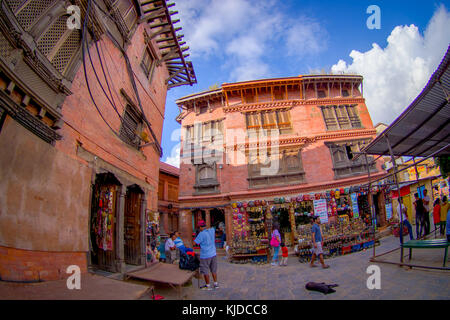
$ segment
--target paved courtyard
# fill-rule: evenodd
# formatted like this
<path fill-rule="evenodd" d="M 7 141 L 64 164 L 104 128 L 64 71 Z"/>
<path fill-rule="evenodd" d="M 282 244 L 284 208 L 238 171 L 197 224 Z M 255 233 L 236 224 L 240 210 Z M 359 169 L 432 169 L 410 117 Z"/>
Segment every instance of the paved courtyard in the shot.
<path fill-rule="evenodd" d="M 232 264 L 227 262 L 225 257 L 219 257 L 218 269 L 220 289 L 209 291 L 198 290 L 198 279 L 193 279 L 192 283 L 185 286 L 182 291 L 182 299 L 199 300 L 282 300 L 367 299 L 429 299 L 450 300 L 450 271 L 415 269 L 380 263 L 371 263 L 372 249 L 325 260 L 330 265 L 330 269 L 310 268 L 307 264 L 298 262 L 297 257 L 290 255 L 287 267 L 271 266 L 272 265 Z M 68 290 L 65 280 L 28 284 L 0 282 L 0 300 L 11 299 L 60 299 L 65 300 L 78 299 L 93 300 L 97 299 L 114 300 L 140 299 L 149 300 L 148 283 L 137 281 L 121 281 L 95 274 L 87 274 L 82 277 L 81 286 L 83 290 Z M 444 249 L 434 250 L 416 250 L 413 254 L 413 263 L 428 263 L 439 267 L 442 263 Z M 368 265 L 377 264 L 381 270 L 381 289 L 369 290 L 366 285 L 369 276 L 366 272 Z M 311 281 L 339 285 L 334 293 L 327 295 L 306 290 L 305 284 Z M 377 255 L 398 247 L 398 239 L 391 236 L 381 239 L 381 245 L 376 247 Z M 163 296 L 165 300 L 179 299 L 177 291 L 168 286 L 155 285 L 155 293 Z M 399 250 L 391 254 L 381 257 L 385 260 L 398 262 Z"/>
<path fill-rule="evenodd" d="M 325 260 L 330 265 L 330 269 L 310 268 L 307 264 L 298 262 L 297 257 L 290 255 L 287 267 L 283 267 L 267 265 L 237 264 L 228 263 L 224 257 L 219 257 L 219 264 L 218 269 L 220 289 L 212 291 L 203 291 L 198 289 L 197 279 L 194 279 L 192 285 L 183 288 L 183 299 L 202 300 L 213 300 L 218 299 L 233 300 L 262 299 L 266 300 L 301 299 L 441 299 L 450 300 L 450 271 L 416 269 L 381 263 L 373 263 L 369 261 L 374 249 L 367 250 Z M 378 265 L 381 270 L 381 289 L 369 290 L 366 285 L 367 279 L 370 275 L 366 273 L 367 267 L 373 264 Z M 318 292 L 309 291 L 305 289 L 305 284 L 311 281 L 339 285 L 334 293 L 326 295 Z M 430 259 L 432 265 L 442 263 L 444 249 L 440 250 L 427 250 L 427 252 L 413 252 L 413 256 L 418 258 L 414 261 Z M 381 245 L 376 247 L 377 255 L 398 247 L 398 238 L 392 236 L 381 239 Z M 169 299 L 177 299 L 176 292 L 172 289 L 158 285 L 155 292 Z M 392 254 L 399 258 L 399 250 Z M 150 299 L 146 294 L 142 299 Z"/>

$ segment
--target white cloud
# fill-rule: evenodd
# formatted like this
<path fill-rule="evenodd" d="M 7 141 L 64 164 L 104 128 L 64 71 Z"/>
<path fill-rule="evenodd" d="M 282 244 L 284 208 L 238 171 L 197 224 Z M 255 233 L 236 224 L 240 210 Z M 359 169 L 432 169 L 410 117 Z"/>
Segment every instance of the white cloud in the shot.
<path fill-rule="evenodd" d="M 287 56 L 300 56 L 308 54 L 315 54 L 325 48 L 326 32 L 321 28 L 320 24 L 311 18 L 296 16 L 295 20 L 286 13 L 281 11 L 279 2 L 273 0 L 265 1 L 243 0 L 192 0 L 178 2 L 177 6 L 183 26 L 185 38 L 189 46 L 192 57 L 200 56 L 204 58 L 214 57 L 216 59 L 225 58 L 224 69 L 231 69 L 229 81 L 251 80 L 271 76 L 274 70 L 270 70 L 268 59 L 280 60 Z"/>
<path fill-rule="evenodd" d="M 364 76 L 364 95 L 374 124 L 378 122 L 391 123 L 416 97 L 426 84 L 431 75 L 439 64 L 447 49 L 450 42 L 450 34 L 448 30 L 450 23 L 450 14 L 442 4 L 435 12 L 422 36 L 415 25 L 395 27 L 387 39 L 387 48 L 382 48 L 374 42 L 371 49 L 365 52 L 353 50 L 350 54 L 353 63 L 348 64 L 340 59 L 332 68 L 332 73 L 356 73 Z"/>
<path fill-rule="evenodd" d="M 165 163 L 169 164 L 178 168 L 180 167 L 180 148 L 178 143 L 171 151 L 171 155 L 166 158 Z"/>

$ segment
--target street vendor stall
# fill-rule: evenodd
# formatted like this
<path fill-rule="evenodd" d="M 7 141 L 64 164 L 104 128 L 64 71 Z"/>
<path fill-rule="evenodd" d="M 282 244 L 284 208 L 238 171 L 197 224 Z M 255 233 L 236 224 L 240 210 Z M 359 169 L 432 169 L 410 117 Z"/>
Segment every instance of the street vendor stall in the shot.
<path fill-rule="evenodd" d="M 229 248 L 229 255 L 231 262 L 244 263 L 252 262 L 253 263 L 267 263 L 269 252 L 268 227 L 271 229 L 271 223 L 266 224 L 266 213 L 267 209 L 265 201 L 250 201 L 247 203 L 240 202 L 232 204 L 233 218 L 233 232 Z"/>
<path fill-rule="evenodd" d="M 325 258 L 326 257 L 341 255 L 366 249 L 374 245 L 374 241 L 370 236 L 371 232 L 370 230 L 361 219 L 355 218 L 353 219 L 340 219 L 337 223 L 321 224 L 320 226 L 322 233 L 324 245 L 323 249 Z M 299 256 L 299 262 L 309 262 L 313 252 L 313 248 L 311 235 L 312 221 L 311 223 L 298 226 L 297 230 L 298 234 L 298 244 L 295 249 L 296 254 Z"/>

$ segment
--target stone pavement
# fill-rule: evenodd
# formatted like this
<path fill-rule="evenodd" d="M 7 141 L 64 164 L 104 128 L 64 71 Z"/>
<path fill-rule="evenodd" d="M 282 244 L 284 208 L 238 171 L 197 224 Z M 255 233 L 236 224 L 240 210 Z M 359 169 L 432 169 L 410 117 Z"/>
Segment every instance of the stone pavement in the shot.
<path fill-rule="evenodd" d="M 290 255 L 287 267 L 283 267 L 267 265 L 237 264 L 228 263 L 223 256 L 218 257 L 218 270 L 220 289 L 212 291 L 202 291 L 198 289 L 197 279 L 193 279 L 192 283 L 183 288 L 183 299 L 200 300 L 298 300 L 375 299 L 433 299 L 450 300 L 450 271 L 411 269 L 394 265 L 369 262 L 374 249 L 328 259 L 325 262 L 330 265 L 330 269 L 310 268 L 307 264 L 298 262 L 297 257 Z M 77 299 L 94 300 L 103 299 L 107 300 L 150 299 L 151 295 L 147 290 L 150 283 L 139 281 L 120 281 L 88 272 L 81 277 L 81 290 L 68 290 L 65 280 L 28 284 L 18 283 L 0 282 L 0 300 L 31 299 L 52 299 L 71 300 Z M 378 265 L 381 270 L 381 290 L 369 290 L 365 284 L 369 275 L 365 272 L 370 264 Z M 334 293 L 327 295 L 306 290 L 305 284 L 311 281 L 339 285 Z M 437 249 L 424 252 L 413 252 L 414 263 L 422 258 L 427 262 L 442 263 L 443 250 Z M 376 248 L 377 255 L 398 247 L 399 238 L 391 237 L 381 238 L 381 245 Z M 155 285 L 155 293 L 164 296 L 166 300 L 178 299 L 177 291 L 168 286 Z M 399 252 L 391 254 L 391 261 L 398 261 Z"/>
<path fill-rule="evenodd" d="M 271 266 L 272 265 L 232 264 L 227 262 L 224 257 L 219 257 L 218 272 L 220 288 L 213 291 L 203 291 L 198 289 L 197 279 L 194 279 L 192 284 L 183 288 L 183 298 L 194 300 L 275 300 L 298 299 L 326 300 L 347 299 L 450 299 L 450 271 L 432 271 L 421 269 L 413 269 L 386 264 L 369 262 L 373 252 L 373 248 L 347 255 L 326 259 L 326 263 L 330 265 L 330 269 L 310 268 L 308 264 L 298 262 L 297 257 L 290 255 L 287 267 Z M 367 279 L 370 275 L 366 273 L 367 267 L 373 264 L 378 265 L 381 270 L 381 290 L 369 290 L 366 285 Z M 311 281 L 339 285 L 334 293 L 327 295 L 317 292 L 305 290 L 305 284 Z M 399 239 L 391 236 L 381 239 L 381 245 L 376 247 L 376 255 L 398 247 Z M 168 287 L 156 286 L 155 293 L 163 296 L 167 299 L 177 299 L 176 292 Z M 442 262 L 443 250 L 428 250 Z M 144 295 L 143 299 L 149 299 L 149 295 Z M 413 252 L 413 257 L 418 255 Z"/>
<path fill-rule="evenodd" d="M 141 298 L 145 294 L 149 286 L 129 283 L 89 273 L 81 275 L 81 290 L 68 290 L 66 280 L 62 280 L 34 283 L 20 283 L 4 282 L 0 281 L 0 300 L 135 300 Z"/>

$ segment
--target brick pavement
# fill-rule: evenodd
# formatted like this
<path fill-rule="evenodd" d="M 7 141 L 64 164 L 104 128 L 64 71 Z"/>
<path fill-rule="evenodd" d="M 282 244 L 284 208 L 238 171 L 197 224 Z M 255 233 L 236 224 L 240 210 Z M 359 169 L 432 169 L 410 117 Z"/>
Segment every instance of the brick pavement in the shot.
<path fill-rule="evenodd" d="M 373 252 L 373 248 L 368 250 L 328 259 L 325 262 L 331 266 L 329 269 L 311 268 L 307 264 L 298 262 L 297 257 L 290 255 L 287 267 L 271 266 L 272 265 L 231 264 L 226 261 L 224 257 L 219 257 L 218 275 L 221 288 L 213 291 L 203 291 L 198 289 L 197 280 L 193 280 L 192 285 L 183 288 L 183 298 L 194 300 L 214 300 L 218 299 L 233 300 L 247 300 L 254 299 L 271 300 L 304 299 L 308 300 L 365 299 L 450 299 L 450 271 L 431 271 L 420 269 L 414 269 L 379 263 L 371 263 L 369 260 Z M 377 264 L 381 270 L 381 290 L 369 290 L 365 284 L 369 275 L 365 272 L 370 264 Z M 306 290 L 304 285 L 310 281 L 340 284 L 335 293 L 327 295 Z M 398 247 L 398 239 L 391 236 L 381 239 L 381 245 L 376 247 L 376 253 L 379 254 Z M 155 292 L 162 295 L 167 299 L 176 299 L 175 291 L 158 285 Z M 431 254 L 442 262 L 443 252 L 431 250 Z M 142 299 L 148 299 L 147 295 Z"/>

